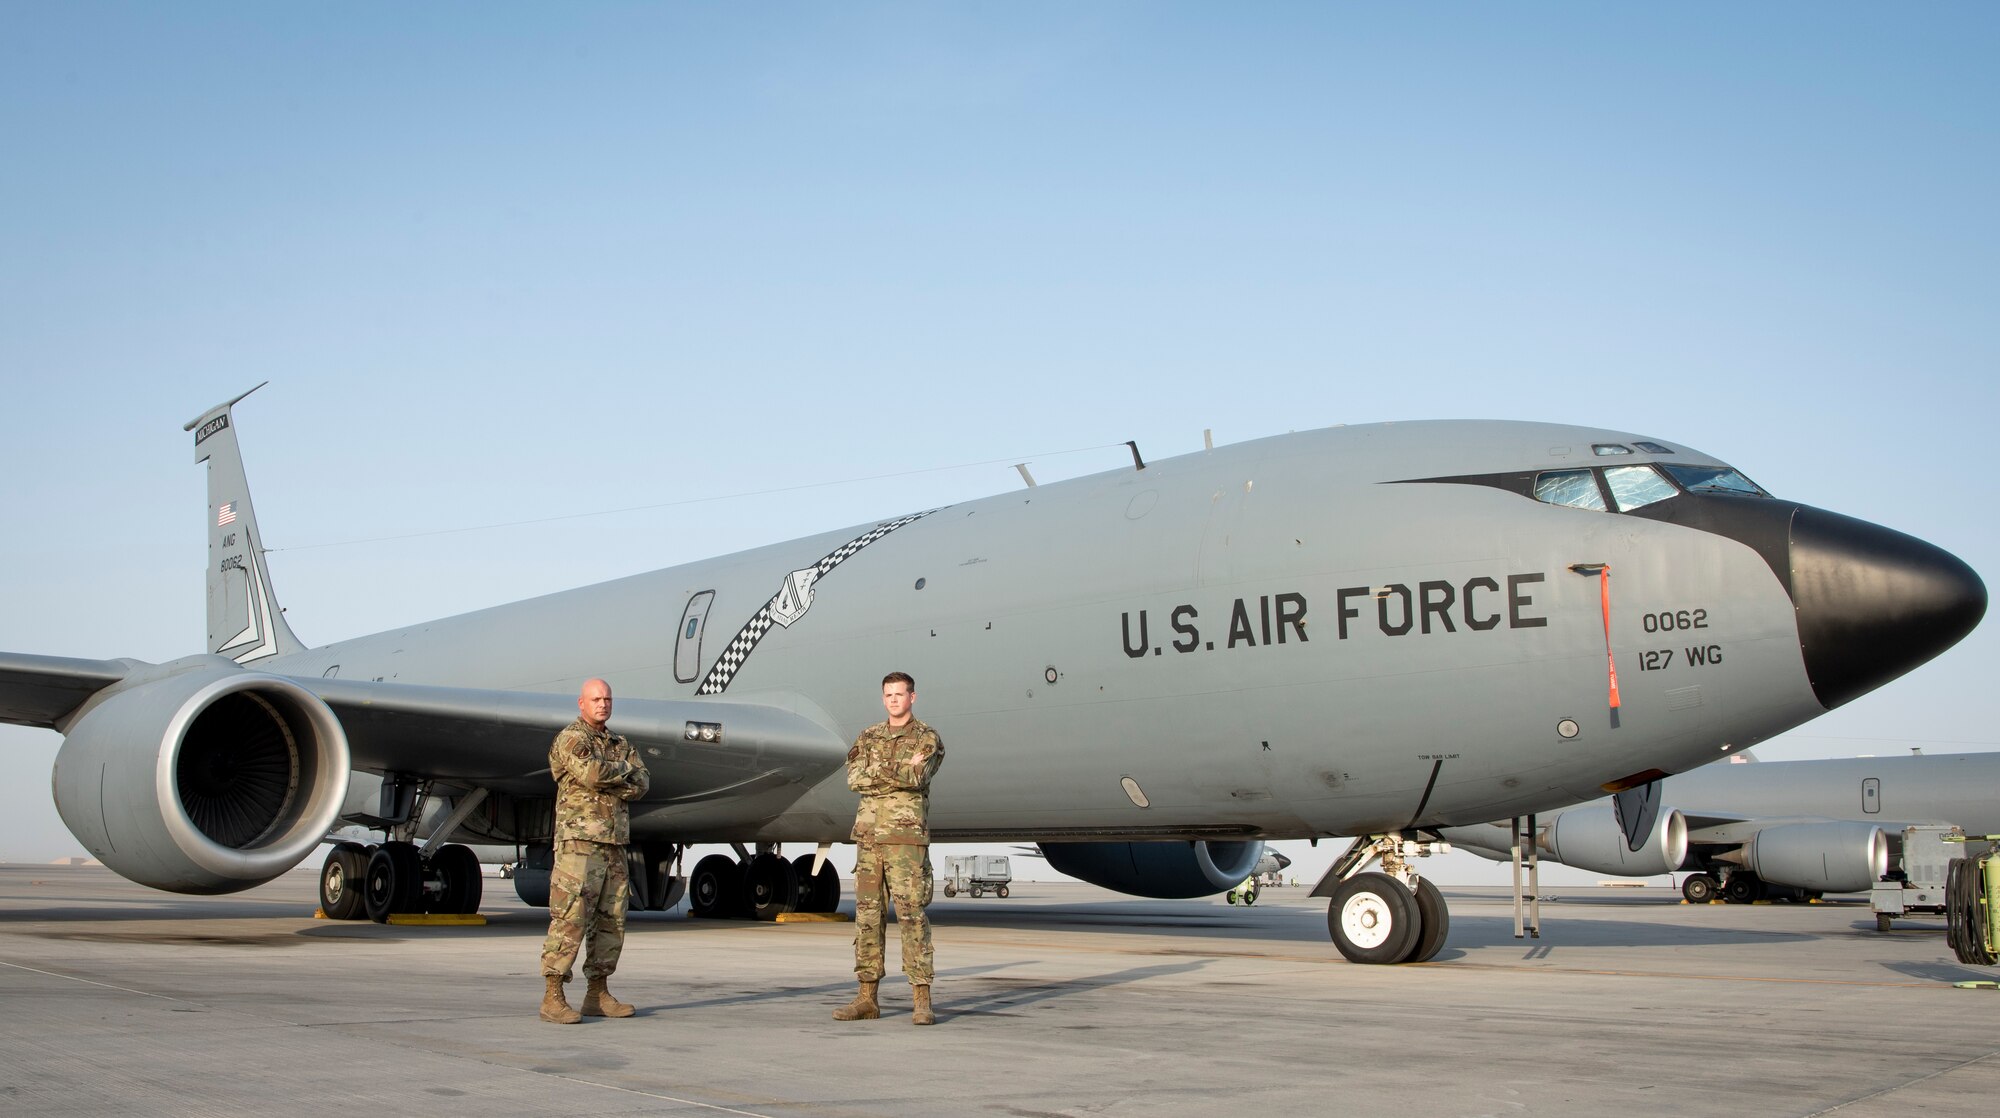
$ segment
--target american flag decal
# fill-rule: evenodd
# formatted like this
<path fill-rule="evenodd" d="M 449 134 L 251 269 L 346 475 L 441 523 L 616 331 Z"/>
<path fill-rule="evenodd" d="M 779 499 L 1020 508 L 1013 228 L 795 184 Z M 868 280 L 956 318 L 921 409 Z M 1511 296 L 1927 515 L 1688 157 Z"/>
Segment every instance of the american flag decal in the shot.
<path fill-rule="evenodd" d="M 784 585 L 742 628 L 728 644 L 696 691 L 697 696 L 720 694 L 726 690 L 734 676 L 766 633 L 777 623 L 789 625 L 803 616 L 810 603 L 810 587 L 857 552 L 897 529 L 940 510 L 935 508 L 879 524 L 869 532 L 844 544 L 819 560 L 815 565 L 787 575 Z M 782 619 L 773 613 L 781 610 L 785 612 Z"/>
<path fill-rule="evenodd" d="M 218 508 L 216 523 L 218 527 L 233 523 L 236 518 L 235 502 L 223 502 Z"/>

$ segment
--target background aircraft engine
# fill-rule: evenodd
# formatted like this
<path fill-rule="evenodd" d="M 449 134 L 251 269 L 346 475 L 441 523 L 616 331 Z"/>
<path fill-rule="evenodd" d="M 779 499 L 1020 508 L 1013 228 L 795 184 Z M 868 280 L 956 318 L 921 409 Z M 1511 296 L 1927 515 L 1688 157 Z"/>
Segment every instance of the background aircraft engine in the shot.
<path fill-rule="evenodd" d="M 316 847 L 334 823 L 347 787 L 350 749 L 338 719 L 322 701 L 293 681 L 218 665 L 145 681 L 111 693 L 69 727 L 52 777 L 58 810 L 71 832 L 104 864 L 133 881 L 164 890 L 201 894 L 233 892 L 261 884 L 291 869 Z"/>
<path fill-rule="evenodd" d="M 1888 868 L 1888 842 L 1880 827 L 1862 822 L 1821 822 L 1777 825 L 1761 830 L 1739 851 L 1721 857 L 1726 861 L 1739 862 L 1764 881 L 1822 892 L 1850 892 L 1871 889 Z"/>
<path fill-rule="evenodd" d="M 1265 850 L 1262 842 L 1165 841 L 1161 842 L 1041 843 L 1040 848 L 1052 869 L 1087 882 L 1131 895 L 1165 899 L 1193 898 L 1226 892 L 1251 874 Z"/>
<path fill-rule="evenodd" d="M 1567 865 L 1598 873 L 1625 876 L 1648 876 L 1673 872 L 1681 867 L 1688 853 L 1688 830 L 1683 816 L 1677 811 L 1662 811 L 1637 851 L 1630 850 L 1609 801 L 1565 811 L 1544 829 L 1542 848 L 1551 857 Z"/>

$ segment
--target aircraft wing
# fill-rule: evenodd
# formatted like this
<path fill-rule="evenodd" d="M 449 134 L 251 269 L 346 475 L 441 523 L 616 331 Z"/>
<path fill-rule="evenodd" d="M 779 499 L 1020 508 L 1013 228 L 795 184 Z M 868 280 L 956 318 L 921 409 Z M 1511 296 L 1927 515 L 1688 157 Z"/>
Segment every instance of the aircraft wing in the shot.
<path fill-rule="evenodd" d="M 0 721 L 39 728 L 55 728 L 58 721 L 104 687 L 122 681 L 132 668 L 130 662 L 97 660 L 0 652 Z"/>
<path fill-rule="evenodd" d="M 402 773 L 503 792 L 545 796 L 549 790 L 548 750 L 554 735 L 577 717 L 572 695 L 445 687 L 339 679 L 299 679 L 334 710 L 347 737 L 354 769 Z M 813 785 L 844 764 L 848 742 L 819 716 L 801 712 L 806 705 L 779 695 L 759 701 L 617 699 L 610 728 L 627 737 L 645 758 L 652 781 L 646 803 L 686 802 L 750 793 L 785 784 Z"/>
<path fill-rule="evenodd" d="M 397 773 L 536 797 L 549 793 L 548 749 L 554 735 L 576 718 L 576 700 L 571 695 L 415 685 L 391 682 L 294 678 L 332 708 L 347 738 L 352 768 L 380 773 Z M 644 753 L 652 780 L 647 802 L 689 802 L 754 792 L 786 784 L 811 786 L 844 764 L 848 742 L 807 704 L 781 695 L 754 701 L 618 699 L 610 725 Z M 0 653 L 0 722 L 50 729 L 99 691 L 151 666 L 131 661 Z"/>

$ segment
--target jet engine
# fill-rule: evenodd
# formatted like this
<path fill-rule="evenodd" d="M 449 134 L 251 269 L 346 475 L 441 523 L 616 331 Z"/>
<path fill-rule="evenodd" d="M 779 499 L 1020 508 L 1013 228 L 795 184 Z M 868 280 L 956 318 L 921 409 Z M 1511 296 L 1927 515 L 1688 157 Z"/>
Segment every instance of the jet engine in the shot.
<path fill-rule="evenodd" d="M 1688 853 L 1688 830 L 1683 816 L 1677 811 L 1662 811 L 1636 851 L 1630 849 L 1610 801 L 1564 811 L 1543 830 L 1541 847 L 1548 856 L 1564 864 L 1598 873 L 1622 876 L 1652 876 L 1680 869 Z"/>
<path fill-rule="evenodd" d="M 1762 829 L 1739 849 L 1718 856 L 1719 860 L 1743 865 L 1764 881 L 1819 892 L 1850 892 L 1871 889 L 1888 869 L 1888 842 L 1880 826 L 1853 821 L 1781 824 Z"/>
<path fill-rule="evenodd" d="M 1131 895 L 1165 899 L 1193 898 L 1222 893 L 1251 875 L 1264 851 L 1264 842 L 1156 841 L 1152 842 L 1046 843 L 1038 844 L 1052 869 L 1093 884 Z"/>
<path fill-rule="evenodd" d="M 288 871 L 316 847 L 334 823 L 348 785 L 349 747 L 340 723 L 324 702 L 293 680 L 243 671 L 224 660 L 207 659 L 171 674 L 147 676 L 111 690 L 69 725 L 52 775 L 57 808 L 69 830 L 104 864 L 132 881 L 163 890 L 200 894 L 226 893 L 253 887 Z"/>

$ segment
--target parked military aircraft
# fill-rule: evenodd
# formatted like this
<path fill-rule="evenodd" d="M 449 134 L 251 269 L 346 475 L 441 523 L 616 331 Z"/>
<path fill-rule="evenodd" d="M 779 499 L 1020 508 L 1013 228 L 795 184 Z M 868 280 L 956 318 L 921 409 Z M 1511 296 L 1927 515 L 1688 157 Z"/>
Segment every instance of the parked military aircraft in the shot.
<path fill-rule="evenodd" d="M 1743 904 L 1770 896 L 1794 899 L 1871 889 L 1889 868 L 1890 855 L 1906 825 L 1956 824 L 1969 834 L 2000 833 L 2000 752 L 1708 765 L 1661 781 L 1654 818 L 1636 843 L 1628 842 L 1616 806 L 1607 798 L 1541 817 L 1534 837 L 1542 857 L 1589 871 L 1620 876 L 1645 876 L 1691 870 L 1681 888 L 1686 899 L 1702 904 L 1716 896 Z M 1510 821 L 1478 826 L 1441 828 L 1439 834 L 1455 845 L 1497 860 L 1510 860 L 1513 829 Z"/>
<path fill-rule="evenodd" d="M 1548 810 L 1646 783 L 1762 741 L 1891 680 L 1954 644 L 1984 615 L 1986 588 L 1962 561 L 1909 535 L 1772 497 L 1728 464 L 1680 444 L 1608 430 L 1514 422 L 1418 422 L 1296 432 L 1131 466 L 317 647 L 296 639 L 273 594 L 233 425 L 234 399 L 188 424 L 209 474 L 209 652 L 166 663 L 0 654 L 0 718 L 65 734 L 53 777 L 59 813 L 87 850 L 133 881 L 181 892 L 225 892 L 265 882 L 301 861 L 342 817 L 386 834 L 376 848 L 335 848 L 323 871 L 345 916 L 476 905 L 476 860 L 456 841 L 520 843 L 545 867 L 551 808 L 545 751 L 585 677 L 606 677 L 618 695 L 613 725 L 646 751 L 653 789 L 632 811 L 639 903 L 661 903 L 663 867 L 688 843 L 734 843 L 739 855 L 703 858 L 688 883 L 693 910 L 702 916 L 832 906 L 839 888 L 808 856 L 788 863 L 778 844 L 842 842 L 856 805 L 841 772 L 848 742 L 876 717 L 880 675 L 907 668 L 950 753 L 934 788 L 931 822 L 937 841 L 1037 842 L 1059 871 L 1133 895 L 1194 896 L 1225 891 L 1257 865 L 1265 839 L 1374 835 L 1384 872 L 1347 867 L 1332 889 L 1329 932 L 1348 958 L 1381 964 L 1430 957 L 1449 926 L 1439 891 L 1406 860 L 1431 848 L 1437 828 Z M 381 781 L 367 810 L 346 802 L 350 769 Z"/>

